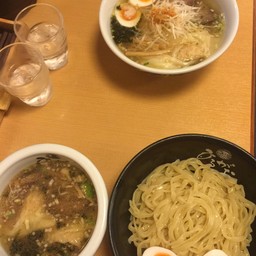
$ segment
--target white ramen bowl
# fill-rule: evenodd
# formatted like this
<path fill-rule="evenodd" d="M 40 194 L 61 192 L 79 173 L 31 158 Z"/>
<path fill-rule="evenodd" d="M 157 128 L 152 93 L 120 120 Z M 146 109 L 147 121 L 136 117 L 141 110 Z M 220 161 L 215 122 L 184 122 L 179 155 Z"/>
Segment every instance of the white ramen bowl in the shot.
<path fill-rule="evenodd" d="M 111 20 L 111 16 L 113 12 L 114 7 L 118 0 L 102 0 L 99 13 L 99 23 L 101 32 L 104 39 L 106 43 L 115 55 L 128 64 L 140 70 L 145 71 L 150 73 L 170 75 L 181 74 L 186 73 L 200 69 L 208 65 L 214 61 L 222 55 L 229 47 L 233 41 L 237 32 L 239 23 L 239 12 L 237 2 L 236 0 L 215 0 L 209 1 L 217 4 L 220 8 L 222 13 L 224 13 L 226 23 L 225 28 L 224 36 L 220 45 L 217 51 L 209 57 L 201 62 L 197 64 L 177 69 L 162 69 L 154 68 L 142 65 L 135 62 L 130 59 L 121 52 L 112 38 L 110 24 Z"/>
<path fill-rule="evenodd" d="M 36 144 L 19 150 L 15 152 L 0 162 L 0 193 L 2 193 L 5 188 L 10 181 L 18 172 L 27 167 L 35 163 L 38 157 L 45 157 L 49 155 L 57 155 L 61 159 L 70 160 L 82 167 L 88 175 L 92 181 L 96 192 L 98 205 L 98 212 L 96 224 L 93 232 L 91 237 L 86 245 L 79 255 L 80 256 L 93 256 L 97 250 L 101 243 L 103 238 L 106 231 L 107 218 L 108 204 L 108 196 L 105 184 L 102 177 L 100 173 L 93 163 L 85 156 L 79 152 L 73 149 L 66 146 L 55 144 Z M 7 254 L 0 245 L 0 256 L 7 256 Z"/>

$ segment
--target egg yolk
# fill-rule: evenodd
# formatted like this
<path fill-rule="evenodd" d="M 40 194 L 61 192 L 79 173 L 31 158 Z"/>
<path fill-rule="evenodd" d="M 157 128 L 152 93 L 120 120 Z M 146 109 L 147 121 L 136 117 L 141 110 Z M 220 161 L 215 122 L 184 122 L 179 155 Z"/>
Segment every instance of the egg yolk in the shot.
<path fill-rule="evenodd" d="M 123 4 L 121 7 L 121 14 L 123 18 L 124 19 L 128 21 L 135 19 L 137 15 L 137 11 L 136 8 L 129 4 Z"/>
<path fill-rule="evenodd" d="M 169 254 L 160 252 L 161 253 L 157 253 L 153 256 L 171 256 Z"/>

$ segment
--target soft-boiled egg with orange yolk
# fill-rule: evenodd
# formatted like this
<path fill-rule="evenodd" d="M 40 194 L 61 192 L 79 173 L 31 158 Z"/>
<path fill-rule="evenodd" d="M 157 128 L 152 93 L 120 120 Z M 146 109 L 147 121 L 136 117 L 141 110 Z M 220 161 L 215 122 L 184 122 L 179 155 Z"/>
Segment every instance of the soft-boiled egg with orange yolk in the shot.
<path fill-rule="evenodd" d="M 129 0 L 129 2 L 133 5 L 141 7 L 143 7 L 151 5 L 153 2 L 153 0 Z"/>
<path fill-rule="evenodd" d="M 162 247 L 154 246 L 152 247 L 150 247 L 144 251 L 143 256 L 178 256 L 173 252 L 172 251 Z"/>
<path fill-rule="evenodd" d="M 165 248 L 156 246 L 152 246 L 154 247 L 150 247 L 144 251 L 143 256 L 178 256 L 173 252 Z M 221 250 L 215 249 L 206 253 L 204 256 L 226 256 L 228 255 Z"/>
<path fill-rule="evenodd" d="M 141 17 L 141 13 L 139 9 L 136 7 L 128 3 L 123 3 L 116 6 L 115 10 L 115 14 L 116 18 L 121 25 L 127 27 L 132 27 L 136 26 L 139 21 Z"/>

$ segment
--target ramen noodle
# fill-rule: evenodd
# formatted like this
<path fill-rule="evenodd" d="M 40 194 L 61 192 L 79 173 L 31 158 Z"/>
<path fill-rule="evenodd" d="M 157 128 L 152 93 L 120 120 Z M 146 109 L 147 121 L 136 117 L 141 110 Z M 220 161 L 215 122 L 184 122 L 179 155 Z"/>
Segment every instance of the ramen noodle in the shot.
<path fill-rule="evenodd" d="M 219 7 L 214 5 L 212 1 L 200 0 L 164 0 L 142 1 L 120 0 L 114 8 L 111 20 L 111 31 L 113 39 L 121 51 L 130 59 L 142 65 L 155 68 L 166 69 L 184 68 L 201 62 L 216 52 L 222 41 L 225 28 L 225 18 Z M 149 5 L 145 6 L 147 2 Z"/>
<path fill-rule="evenodd" d="M 144 249 L 153 246 L 161 246 L 170 249 L 180 256 L 201 256 L 213 249 L 220 249 L 230 256 L 249 256 L 248 247 L 252 239 L 250 232 L 252 232 L 251 225 L 254 220 L 256 212 L 256 207 L 254 203 L 246 199 L 243 186 L 238 184 L 236 179 L 226 174 L 221 173 L 195 158 L 191 158 L 183 161 L 178 160 L 172 163 L 165 164 L 158 167 L 137 187 L 130 202 L 130 208 L 131 218 L 128 229 L 133 233 L 129 238 L 129 243 L 133 243 L 137 248 L 137 255 L 141 256 Z"/>

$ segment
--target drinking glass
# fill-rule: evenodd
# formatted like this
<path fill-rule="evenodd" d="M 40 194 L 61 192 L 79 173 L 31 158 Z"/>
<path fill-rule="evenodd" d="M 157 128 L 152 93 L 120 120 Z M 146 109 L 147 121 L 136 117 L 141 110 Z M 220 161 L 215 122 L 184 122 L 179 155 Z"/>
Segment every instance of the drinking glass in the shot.
<path fill-rule="evenodd" d="M 54 70 L 58 69 L 62 67 L 67 63 L 68 59 L 68 50 L 66 33 L 64 27 L 64 20 L 62 15 L 60 11 L 54 6 L 49 4 L 43 3 L 39 3 L 28 6 L 19 12 L 15 19 L 14 24 L 14 30 L 17 37 L 21 42 L 29 42 L 39 49 L 42 55 L 47 66 L 50 70 Z"/>
<path fill-rule="evenodd" d="M 38 49 L 36 49 L 33 45 L 26 43 L 18 42 L 6 46 L 0 50 L 0 85 L 6 89 L 10 94 L 20 99 L 27 104 L 33 106 L 42 106 L 46 104 L 50 100 L 52 93 L 52 87 L 49 76 L 49 70 L 45 64 L 42 56 Z"/>

